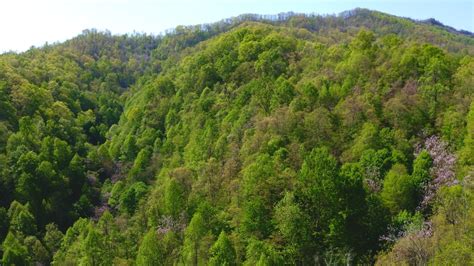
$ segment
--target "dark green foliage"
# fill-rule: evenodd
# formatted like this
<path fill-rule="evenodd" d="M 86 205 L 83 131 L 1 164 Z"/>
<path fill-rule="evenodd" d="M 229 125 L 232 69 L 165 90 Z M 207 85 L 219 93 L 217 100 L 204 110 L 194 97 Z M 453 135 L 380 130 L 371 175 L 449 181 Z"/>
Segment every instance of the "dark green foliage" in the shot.
<path fill-rule="evenodd" d="M 9 217 L 8 217 L 6 209 L 2 207 L 0 207 L 0 241 L 3 241 L 7 234 L 9 226 Z"/>
<path fill-rule="evenodd" d="M 130 214 L 134 213 L 140 200 L 144 197 L 147 192 L 147 186 L 142 182 L 137 182 L 132 185 L 120 195 L 120 207 L 126 212 Z"/>

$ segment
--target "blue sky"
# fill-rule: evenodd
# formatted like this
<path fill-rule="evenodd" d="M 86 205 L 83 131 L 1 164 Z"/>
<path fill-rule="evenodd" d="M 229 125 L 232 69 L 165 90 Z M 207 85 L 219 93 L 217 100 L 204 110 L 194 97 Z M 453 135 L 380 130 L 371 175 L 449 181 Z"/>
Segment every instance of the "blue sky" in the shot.
<path fill-rule="evenodd" d="M 3 0 L 0 6 L 1 10 L 0 17 L 0 52 L 9 51 L 23 51 L 34 45 L 39 46 L 47 42 L 63 41 L 73 37 L 80 33 L 83 29 L 94 28 L 101 30 L 107 29 L 116 34 L 129 33 L 135 31 L 156 34 L 179 25 L 188 25 L 212 22 L 244 13 L 272 14 L 289 11 L 324 14 L 336 14 L 340 12 L 358 7 L 368 8 L 400 16 L 409 17 L 416 19 L 424 19 L 432 17 L 447 25 L 460 29 L 474 31 L 474 0 L 430 0 L 413 1 L 401 0 L 368 0 L 364 1 L 346 0 L 253 0 L 199 0 L 176 0 L 172 1 L 166 0 Z"/>

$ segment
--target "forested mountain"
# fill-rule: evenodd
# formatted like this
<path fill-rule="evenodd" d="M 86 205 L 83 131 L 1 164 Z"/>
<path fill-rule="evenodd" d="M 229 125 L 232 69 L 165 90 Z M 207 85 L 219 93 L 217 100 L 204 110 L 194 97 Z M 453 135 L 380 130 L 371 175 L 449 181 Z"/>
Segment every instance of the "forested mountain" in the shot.
<path fill-rule="evenodd" d="M 2 265 L 287 265 L 400 264 L 470 265 L 474 263 L 474 38 L 472 33 L 457 31 L 434 20 L 415 21 L 365 9 L 355 9 L 336 16 L 322 16 L 287 13 L 274 16 L 244 15 L 212 24 L 181 27 L 159 36 L 137 34 L 120 36 L 89 30 L 66 42 L 31 49 L 23 53 L 0 54 L 0 256 Z"/>

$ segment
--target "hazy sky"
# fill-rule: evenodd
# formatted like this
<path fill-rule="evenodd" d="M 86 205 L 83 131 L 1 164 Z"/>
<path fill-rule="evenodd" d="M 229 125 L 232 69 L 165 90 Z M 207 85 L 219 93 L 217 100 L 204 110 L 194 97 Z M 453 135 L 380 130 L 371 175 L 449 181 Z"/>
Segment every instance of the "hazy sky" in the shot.
<path fill-rule="evenodd" d="M 445 24 L 460 29 L 474 31 L 474 0 L 420 0 L 368 0 L 364 1 L 346 0 L 234 0 L 132 0 L 0 0 L 0 52 L 11 50 L 18 51 L 24 51 L 33 45 L 38 47 L 46 42 L 64 41 L 79 34 L 83 29 L 94 28 L 101 30 L 107 29 L 116 34 L 134 32 L 159 33 L 179 25 L 187 25 L 212 22 L 244 13 L 275 14 L 289 11 L 324 14 L 336 14 L 340 12 L 358 7 L 368 8 L 397 15 L 418 19 L 435 18 Z"/>

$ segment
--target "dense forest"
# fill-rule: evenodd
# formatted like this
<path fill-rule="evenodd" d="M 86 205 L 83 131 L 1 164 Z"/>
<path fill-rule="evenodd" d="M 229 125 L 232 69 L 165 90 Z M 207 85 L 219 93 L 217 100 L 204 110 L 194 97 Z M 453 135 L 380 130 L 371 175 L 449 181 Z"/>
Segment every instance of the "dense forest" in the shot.
<path fill-rule="evenodd" d="M 31 49 L 22 53 L 5 53 L 0 56 L 0 265 L 343 265 L 366 264 L 389 265 L 473 265 L 474 261 L 474 38 L 471 32 L 457 31 L 434 20 L 417 21 L 363 9 L 355 9 L 338 15 L 326 16 L 287 13 L 274 16 L 245 15 L 211 24 L 179 27 L 162 35 L 152 36 L 143 34 L 121 35 L 88 30 L 68 41 Z"/>

